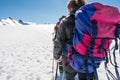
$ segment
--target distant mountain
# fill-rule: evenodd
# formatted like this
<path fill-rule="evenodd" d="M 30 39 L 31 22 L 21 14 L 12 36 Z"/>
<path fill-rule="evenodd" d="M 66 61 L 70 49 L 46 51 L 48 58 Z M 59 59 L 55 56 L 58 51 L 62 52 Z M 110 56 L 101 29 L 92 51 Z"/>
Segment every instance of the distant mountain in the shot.
<path fill-rule="evenodd" d="M 0 19 L 0 25 L 20 25 L 17 20 L 16 20 L 11 17 L 6 18 L 8 19 Z"/>
<path fill-rule="evenodd" d="M 21 19 L 17 22 L 23 25 L 28 25 L 30 24 L 23 22 Z"/>
<path fill-rule="evenodd" d="M 38 25 L 36 23 L 28 22 L 24 22 L 23 20 L 19 19 L 18 21 L 12 18 L 13 17 L 9 17 L 6 19 L 0 19 L 0 25 Z"/>
<path fill-rule="evenodd" d="M 0 25 L 5 25 L 6 21 L 5 23 L 1 18 L 0 20 Z"/>
<path fill-rule="evenodd" d="M 14 23 L 17 24 L 15 20 L 11 17 L 8 18 Z"/>

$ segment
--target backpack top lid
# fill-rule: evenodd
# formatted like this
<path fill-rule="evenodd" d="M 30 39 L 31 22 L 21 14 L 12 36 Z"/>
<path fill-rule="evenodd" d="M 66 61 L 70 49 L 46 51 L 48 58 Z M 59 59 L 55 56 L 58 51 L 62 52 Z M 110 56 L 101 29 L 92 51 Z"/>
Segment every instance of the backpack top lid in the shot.
<path fill-rule="evenodd" d="M 116 24 L 120 23 L 120 15 L 119 10 L 115 7 L 107 5 L 105 5 L 98 3 L 91 3 L 95 6 L 96 10 L 94 14 L 91 19 L 91 20 L 95 20 L 100 21 L 105 23 Z"/>
<path fill-rule="evenodd" d="M 77 30 L 79 27 L 80 31 L 80 32 L 83 36 L 85 32 L 86 34 L 86 30 L 92 38 L 115 38 L 115 32 L 117 23 L 118 24 L 120 24 L 120 15 L 119 10 L 115 7 L 107 5 L 104 5 L 100 3 L 91 3 L 93 4 L 88 4 L 83 6 L 80 8 L 79 9 L 76 13 L 76 24 Z M 96 36 L 92 36 L 93 34 L 92 35 L 93 30 L 95 30 L 92 26 L 92 22 L 94 19 L 97 23 L 96 26 L 97 30 L 96 28 L 97 35 Z"/>
<path fill-rule="evenodd" d="M 93 3 L 94 7 L 95 5 L 96 10 L 93 16 L 92 16 L 90 21 L 94 21 L 93 20 L 97 21 L 97 36 L 95 37 L 94 35 L 94 38 L 115 38 L 116 36 L 115 35 L 116 29 L 116 25 L 119 24 L 120 24 L 120 15 L 119 10 L 115 7 L 107 5 L 105 5 L 98 3 Z"/>

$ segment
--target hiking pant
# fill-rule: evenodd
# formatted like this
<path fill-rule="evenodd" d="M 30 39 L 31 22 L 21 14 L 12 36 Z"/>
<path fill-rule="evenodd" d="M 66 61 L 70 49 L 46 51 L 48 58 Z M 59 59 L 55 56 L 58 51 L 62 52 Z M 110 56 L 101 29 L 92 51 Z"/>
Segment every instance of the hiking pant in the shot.
<path fill-rule="evenodd" d="M 81 73 L 77 72 L 76 71 L 72 69 L 72 67 L 68 65 L 67 68 L 67 70 L 65 69 L 64 68 L 66 76 L 66 80 L 75 80 L 76 73 L 77 75 L 78 73 L 78 76 L 79 80 L 88 80 L 86 78 L 86 74 L 85 73 Z M 94 73 L 90 73 L 90 76 L 91 80 L 94 80 Z M 69 70 L 68 71 L 68 69 L 69 69 Z"/>
<path fill-rule="evenodd" d="M 76 72 L 69 64 L 65 64 L 67 63 L 67 57 L 65 56 L 63 56 L 63 65 L 66 77 L 66 80 L 75 80 L 75 77 L 77 73 L 78 75 L 79 80 L 88 80 L 86 78 L 86 74 L 84 73 Z M 94 73 L 90 73 L 90 76 L 91 80 L 94 80 Z"/>

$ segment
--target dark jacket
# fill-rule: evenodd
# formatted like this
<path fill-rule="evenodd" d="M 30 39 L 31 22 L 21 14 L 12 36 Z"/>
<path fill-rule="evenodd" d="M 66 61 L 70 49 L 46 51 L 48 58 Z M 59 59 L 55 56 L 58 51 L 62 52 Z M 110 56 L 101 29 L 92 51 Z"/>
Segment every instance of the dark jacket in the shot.
<path fill-rule="evenodd" d="M 65 54 L 63 53 L 65 48 L 66 48 L 66 44 L 71 44 L 72 42 L 71 43 L 72 39 L 72 35 L 75 24 L 75 17 L 73 13 L 72 12 L 69 16 L 62 20 L 60 24 L 58 29 L 57 30 L 56 39 L 54 41 L 54 45 L 53 54 L 55 59 L 59 59 L 60 55 L 62 55 L 62 53 Z"/>

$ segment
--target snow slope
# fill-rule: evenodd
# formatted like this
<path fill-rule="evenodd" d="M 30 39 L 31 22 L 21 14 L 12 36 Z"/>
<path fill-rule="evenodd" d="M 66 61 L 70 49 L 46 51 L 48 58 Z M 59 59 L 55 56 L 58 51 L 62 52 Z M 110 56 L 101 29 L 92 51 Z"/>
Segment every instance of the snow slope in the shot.
<path fill-rule="evenodd" d="M 52 67 L 52 54 L 53 46 L 52 39 L 53 27 L 54 25 L 16 25 L 1 25 L 0 28 L 0 80 L 50 80 L 53 78 Z M 107 80 L 106 77 L 104 68 L 103 63 L 98 70 L 100 80 Z M 114 73 L 114 67 L 109 64 L 110 66 L 109 65 L 110 70 Z M 118 61 L 118 65 L 120 66 L 120 64 L 119 59 Z M 120 58 L 119 55 L 118 56 L 119 58 Z M 119 71 L 120 73 L 120 68 Z"/>
<path fill-rule="evenodd" d="M 53 25 L 40 25 L 36 26 L 0 26 L 0 80 L 46 80 L 44 79 L 48 80 L 52 77 L 51 70 L 52 62 L 51 64 L 52 54 L 52 45 L 51 41 L 52 31 L 52 27 Z"/>

